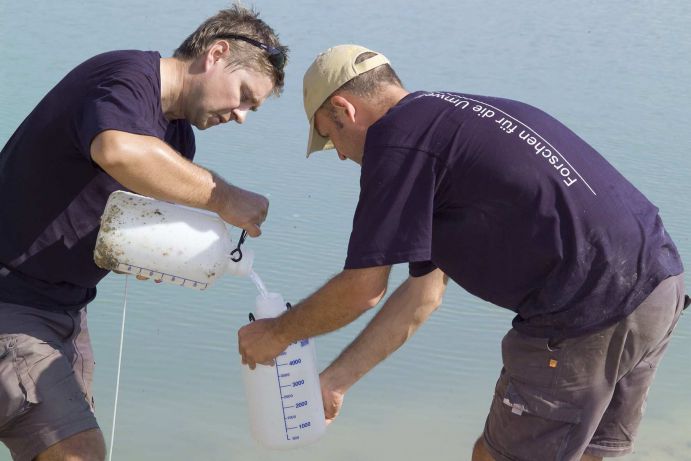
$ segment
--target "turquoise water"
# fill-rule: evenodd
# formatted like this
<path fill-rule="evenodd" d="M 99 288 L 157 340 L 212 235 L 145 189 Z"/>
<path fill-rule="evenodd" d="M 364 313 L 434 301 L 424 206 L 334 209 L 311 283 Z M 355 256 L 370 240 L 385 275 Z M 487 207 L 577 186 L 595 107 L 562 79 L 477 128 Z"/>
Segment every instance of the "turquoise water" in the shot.
<path fill-rule="evenodd" d="M 256 270 L 269 288 L 296 302 L 341 269 L 358 192 L 358 169 L 353 163 L 337 161 L 333 151 L 304 159 L 307 129 L 301 102 L 301 75 L 319 50 L 338 43 L 357 42 L 386 53 L 409 89 L 451 90 L 521 99 L 554 114 L 600 151 L 660 208 L 665 224 L 682 252 L 687 267 L 691 267 L 690 160 L 691 54 L 691 3 L 677 1 L 523 2 L 450 0 L 427 2 L 353 0 L 341 3 L 316 1 L 265 1 L 254 4 L 292 49 L 285 95 L 266 104 L 242 126 L 226 126 L 198 134 L 198 160 L 237 184 L 270 196 L 271 207 L 262 238 L 248 241 L 256 253 Z M 114 460 L 404 460 L 421 458 L 438 461 L 468 459 L 473 440 L 480 434 L 500 365 L 499 340 L 510 324 L 511 313 L 492 307 L 451 285 L 440 309 L 411 341 L 349 391 L 341 416 L 316 445 L 281 454 L 260 449 L 250 440 L 235 333 L 245 322 L 258 291 L 249 279 L 225 278 L 206 292 L 130 280 Z M 166 56 L 204 19 L 229 3 L 221 1 L 192 3 L 179 0 L 99 2 L 15 2 L 0 0 L 0 143 L 4 143 L 42 96 L 72 67 L 93 54 L 112 49 L 156 49 Z M 691 460 L 691 372 L 686 351 L 691 348 L 691 320 L 684 316 L 655 382 L 632 460 Z M 98 299 L 88 308 L 97 366 L 95 386 L 97 416 L 107 439 L 111 431 L 124 282 L 124 277 L 111 275 L 102 282 Z M 317 340 L 320 369 L 327 365 L 371 317 L 369 313 L 347 328 Z M 405 266 L 394 270 L 394 284 L 406 276 Z M 5 449 L 0 447 L 0 460 L 10 459 Z"/>

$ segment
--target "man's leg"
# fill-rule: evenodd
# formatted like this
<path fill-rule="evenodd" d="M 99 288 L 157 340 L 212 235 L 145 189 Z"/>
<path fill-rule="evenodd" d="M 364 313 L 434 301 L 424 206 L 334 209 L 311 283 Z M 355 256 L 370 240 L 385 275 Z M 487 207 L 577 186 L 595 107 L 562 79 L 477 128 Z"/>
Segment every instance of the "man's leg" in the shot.
<path fill-rule="evenodd" d="M 103 435 L 99 429 L 92 429 L 74 435 L 57 443 L 41 453 L 35 459 L 35 461 L 103 461 L 105 458 L 106 450 Z"/>
<path fill-rule="evenodd" d="M 14 461 L 30 461 L 43 454 L 78 454 L 82 457 L 46 458 L 51 459 L 102 460 L 105 452 L 104 443 L 93 413 L 91 393 L 91 380 L 94 365 L 85 317 L 85 309 L 78 311 L 49 312 L 29 307 L 0 304 L 0 370 L 0 408 L 5 408 L 0 426 L 0 440 L 9 448 Z"/>
<path fill-rule="evenodd" d="M 51 446 L 36 457 L 34 461 L 105 461 L 106 450 L 104 438 L 99 428 L 84 431 L 71 436 Z M 74 315 L 74 324 L 79 326 L 78 332 L 75 330 L 74 338 L 69 348 L 72 359 L 72 368 L 88 403 L 93 407 L 93 398 L 91 392 L 91 385 L 93 377 L 93 366 L 94 362 L 86 319 L 86 307 L 83 311 Z"/>
<path fill-rule="evenodd" d="M 613 395 L 585 452 L 594 456 L 609 457 L 620 456 L 631 452 L 640 422 L 643 416 L 649 390 L 652 384 L 657 368 L 665 353 L 673 330 L 684 306 L 684 289 L 683 274 L 663 281 L 643 303 L 625 320 L 629 331 L 633 332 L 624 343 L 624 355 L 637 358 L 633 365 L 625 363 L 619 373 Z M 650 335 L 659 339 L 649 340 Z"/>
<path fill-rule="evenodd" d="M 482 435 L 476 441 L 473 448 L 472 457 L 472 461 L 495 461 L 494 459 L 487 450 L 484 443 Z"/>
<path fill-rule="evenodd" d="M 473 448 L 472 457 L 472 461 L 495 461 L 495 460 L 488 451 L 485 446 L 482 435 L 476 441 Z M 597 457 L 585 454 L 581 457 L 581 461 L 601 461 L 604 459 L 601 457 Z"/>
<path fill-rule="evenodd" d="M 494 397 L 483 435 L 482 444 L 475 444 L 478 458 L 488 452 L 497 461 L 546 459 L 563 461 L 596 460 L 610 456 L 618 456 L 630 452 L 645 400 L 657 364 L 663 355 L 670 335 L 683 307 L 683 277 L 679 276 L 664 280 L 631 315 L 609 328 L 593 334 L 554 343 L 542 338 L 532 338 L 511 330 L 502 342 L 504 368 L 497 383 Z"/>
<path fill-rule="evenodd" d="M 581 461 L 602 461 L 603 459 L 602 457 L 598 457 L 587 454 L 585 454 L 581 457 Z"/>

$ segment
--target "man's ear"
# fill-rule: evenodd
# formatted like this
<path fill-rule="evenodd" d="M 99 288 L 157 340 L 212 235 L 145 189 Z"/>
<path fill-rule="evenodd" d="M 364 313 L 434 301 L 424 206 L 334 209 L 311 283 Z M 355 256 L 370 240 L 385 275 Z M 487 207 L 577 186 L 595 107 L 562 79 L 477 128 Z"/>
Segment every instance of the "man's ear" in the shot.
<path fill-rule="evenodd" d="M 330 102 L 336 109 L 337 114 L 343 114 L 346 118 L 352 122 L 355 122 L 356 111 L 355 107 L 350 99 L 341 95 L 335 95 L 331 97 Z"/>
<path fill-rule="evenodd" d="M 225 40 L 218 40 L 206 51 L 205 65 L 205 69 L 207 70 L 217 63 L 228 53 L 229 47 L 229 43 Z"/>

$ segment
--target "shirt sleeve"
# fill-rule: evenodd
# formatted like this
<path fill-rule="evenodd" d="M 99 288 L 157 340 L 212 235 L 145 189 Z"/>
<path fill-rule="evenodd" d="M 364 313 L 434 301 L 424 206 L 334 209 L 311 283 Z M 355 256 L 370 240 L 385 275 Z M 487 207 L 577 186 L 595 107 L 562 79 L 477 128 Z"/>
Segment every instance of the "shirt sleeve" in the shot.
<path fill-rule="evenodd" d="M 348 249 L 345 268 L 350 269 L 379 266 L 414 261 L 427 261 L 431 259 L 432 224 L 434 205 L 436 159 L 428 153 L 412 149 L 387 147 L 368 150 L 363 161 L 360 184 L 361 191 L 354 218 Z"/>
<path fill-rule="evenodd" d="M 189 122 L 182 120 L 174 120 L 170 122 L 165 135 L 165 140 L 170 146 L 189 160 L 193 160 L 196 152 L 196 145 L 194 133 Z"/>
<path fill-rule="evenodd" d="M 106 78 L 90 91 L 82 106 L 83 109 L 77 130 L 81 153 L 90 159 L 90 145 L 96 135 L 103 131 L 112 129 L 136 134 L 156 136 L 160 137 L 157 126 L 160 110 L 157 92 L 151 77 L 134 70 L 123 70 Z"/>
<path fill-rule="evenodd" d="M 409 263 L 409 275 L 412 277 L 420 277 L 429 274 L 437 268 L 433 262 L 429 261 L 417 261 Z"/>

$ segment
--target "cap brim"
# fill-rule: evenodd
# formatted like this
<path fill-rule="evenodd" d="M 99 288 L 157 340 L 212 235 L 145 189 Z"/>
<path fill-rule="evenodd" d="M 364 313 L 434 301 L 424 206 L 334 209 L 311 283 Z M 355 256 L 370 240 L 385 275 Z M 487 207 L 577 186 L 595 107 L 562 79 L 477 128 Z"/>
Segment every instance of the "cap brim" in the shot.
<path fill-rule="evenodd" d="M 311 153 L 322 150 L 326 150 L 334 148 L 333 144 L 330 139 L 322 136 L 318 133 L 314 125 L 314 117 L 312 117 L 309 122 L 310 122 L 309 135 L 307 151 L 306 156 L 309 157 Z"/>

